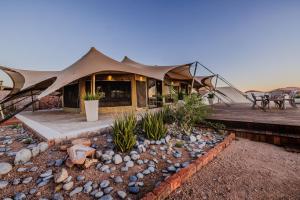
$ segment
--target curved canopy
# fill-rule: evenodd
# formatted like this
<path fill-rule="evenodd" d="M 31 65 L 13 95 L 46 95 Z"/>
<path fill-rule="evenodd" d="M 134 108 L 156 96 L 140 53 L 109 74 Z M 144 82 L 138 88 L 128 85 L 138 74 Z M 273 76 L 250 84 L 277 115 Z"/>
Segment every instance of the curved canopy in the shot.
<path fill-rule="evenodd" d="M 210 76 L 196 76 L 195 79 L 198 83 L 200 83 L 202 87 L 205 87 L 214 88 L 213 83 L 212 85 L 212 80 L 215 76 L 216 75 L 212 75 Z"/>
<path fill-rule="evenodd" d="M 141 69 L 148 68 L 154 71 L 163 75 L 164 78 L 167 74 L 170 78 L 175 79 L 184 80 L 188 80 L 193 78 L 192 74 L 190 72 L 190 66 L 194 63 L 190 63 L 179 65 L 162 66 L 154 65 L 147 65 L 136 62 L 126 56 L 125 56 L 123 60 L 121 62 L 128 65 L 137 67 Z"/>

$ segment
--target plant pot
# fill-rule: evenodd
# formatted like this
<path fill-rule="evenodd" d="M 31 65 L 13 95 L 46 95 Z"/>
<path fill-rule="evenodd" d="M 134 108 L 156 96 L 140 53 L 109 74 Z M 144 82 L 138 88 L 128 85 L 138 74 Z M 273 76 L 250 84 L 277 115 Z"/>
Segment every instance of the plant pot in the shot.
<path fill-rule="evenodd" d="M 84 101 L 85 106 L 86 120 L 89 122 L 93 121 L 97 121 L 98 119 L 98 109 L 99 101 L 97 100 L 90 100 L 88 101 Z"/>
<path fill-rule="evenodd" d="M 300 98 L 295 98 L 295 102 L 296 104 L 300 104 Z"/>
<path fill-rule="evenodd" d="M 215 99 L 211 98 L 208 98 L 209 105 L 213 105 L 213 100 Z"/>

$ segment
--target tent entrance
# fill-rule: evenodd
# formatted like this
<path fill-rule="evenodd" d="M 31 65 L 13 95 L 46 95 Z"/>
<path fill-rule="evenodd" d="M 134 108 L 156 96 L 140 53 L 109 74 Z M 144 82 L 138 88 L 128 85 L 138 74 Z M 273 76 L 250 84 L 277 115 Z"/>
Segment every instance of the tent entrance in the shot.
<path fill-rule="evenodd" d="M 146 82 L 144 81 L 140 81 L 136 80 L 136 84 L 137 100 L 137 107 L 141 108 L 142 107 L 146 107 L 147 103 L 146 90 Z"/>
<path fill-rule="evenodd" d="M 64 86 L 63 93 L 63 97 L 64 107 L 73 108 L 79 108 L 79 84 L 78 82 L 76 83 Z"/>

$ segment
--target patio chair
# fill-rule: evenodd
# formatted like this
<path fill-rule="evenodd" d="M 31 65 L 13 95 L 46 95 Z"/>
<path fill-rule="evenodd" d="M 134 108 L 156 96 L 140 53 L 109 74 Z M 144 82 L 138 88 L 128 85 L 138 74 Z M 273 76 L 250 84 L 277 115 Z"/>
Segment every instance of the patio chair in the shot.
<path fill-rule="evenodd" d="M 284 100 L 288 101 L 291 106 L 291 107 L 296 108 L 297 108 L 297 107 L 296 103 L 295 98 L 299 91 L 295 90 L 291 92 L 290 91 L 289 97 L 286 99 Z"/>
<path fill-rule="evenodd" d="M 260 96 L 255 96 L 255 94 L 253 93 L 251 93 L 253 100 L 252 109 L 254 109 L 257 104 L 257 102 L 262 102 L 263 100 L 264 99 Z"/>

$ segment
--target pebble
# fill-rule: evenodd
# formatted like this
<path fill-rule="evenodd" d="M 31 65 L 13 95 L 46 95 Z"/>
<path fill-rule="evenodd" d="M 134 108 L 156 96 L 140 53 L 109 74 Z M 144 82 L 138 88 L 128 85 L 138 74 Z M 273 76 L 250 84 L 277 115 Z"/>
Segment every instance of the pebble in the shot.
<path fill-rule="evenodd" d="M 129 179 L 130 182 L 135 182 L 139 179 L 135 176 L 130 176 Z"/>
<path fill-rule="evenodd" d="M 51 176 L 52 174 L 52 170 L 50 169 L 40 175 L 40 177 L 44 178 L 45 177 Z"/>
<path fill-rule="evenodd" d="M 144 164 L 143 160 L 137 160 L 137 164 L 140 165 Z"/>
<path fill-rule="evenodd" d="M 168 167 L 167 166 L 167 170 L 170 172 L 176 172 L 176 168 L 172 165 Z"/>
<path fill-rule="evenodd" d="M 39 168 L 35 166 L 31 168 L 28 170 L 31 172 L 36 172 L 38 169 Z"/>
<path fill-rule="evenodd" d="M 8 181 L 2 180 L 0 180 L 0 189 L 1 189 L 5 188 L 8 184 Z"/>
<path fill-rule="evenodd" d="M 117 183 L 122 183 L 123 181 L 122 177 L 120 176 L 118 176 L 114 178 L 114 182 Z"/>
<path fill-rule="evenodd" d="M 124 157 L 124 161 L 127 162 L 131 160 L 130 155 L 129 157 L 128 155 Z"/>
<path fill-rule="evenodd" d="M 103 196 L 105 194 L 101 191 L 97 192 L 96 192 L 94 196 L 95 198 L 99 198 Z"/>
<path fill-rule="evenodd" d="M 23 164 L 29 161 L 31 158 L 32 153 L 31 152 L 29 149 L 24 148 L 22 149 L 16 153 L 15 159 L 14 162 L 15 165 L 22 164 Z"/>
<path fill-rule="evenodd" d="M 142 173 L 145 175 L 147 175 L 151 173 L 149 169 L 145 169 Z"/>
<path fill-rule="evenodd" d="M 24 193 L 20 192 L 16 193 L 14 196 L 14 200 L 21 200 L 26 199 L 26 195 Z"/>
<path fill-rule="evenodd" d="M 38 187 L 42 187 L 48 184 L 49 183 L 49 179 L 45 180 L 43 180 L 36 186 Z"/>
<path fill-rule="evenodd" d="M 149 169 L 148 170 L 152 173 L 156 170 L 155 169 L 153 166 L 151 166 L 147 168 Z"/>
<path fill-rule="evenodd" d="M 37 189 L 35 188 L 33 188 L 29 190 L 29 194 L 31 194 L 31 195 L 36 193 L 37 191 Z"/>
<path fill-rule="evenodd" d="M 109 186 L 110 182 L 107 180 L 103 180 L 100 184 L 101 189 L 102 188 L 105 188 Z"/>
<path fill-rule="evenodd" d="M 66 169 L 64 168 L 62 168 L 60 172 L 56 174 L 55 175 L 54 179 L 55 183 L 60 183 L 67 179 L 68 177 L 68 173 Z"/>
<path fill-rule="evenodd" d="M 52 200 L 64 200 L 63 195 L 60 193 L 55 193 L 53 196 Z"/>
<path fill-rule="evenodd" d="M 28 177 L 24 179 L 23 179 L 22 183 L 25 184 L 27 184 L 31 182 L 33 178 L 34 177 Z"/>
<path fill-rule="evenodd" d="M 144 177 L 143 173 L 137 173 L 136 177 L 139 179 L 142 179 Z"/>
<path fill-rule="evenodd" d="M 131 159 L 134 160 L 134 161 L 139 159 L 140 157 L 140 155 L 136 153 L 135 155 L 135 153 L 131 155 Z"/>
<path fill-rule="evenodd" d="M 3 175 L 9 173 L 12 169 L 12 165 L 6 162 L 1 162 L 0 165 L 0 175 Z"/>
<path fill-rule="evenodd" d="M 113 158 L 114 164 L 118 165 L 119 164 L 123 162 L 123 161 L 122 157 L 118 154 L 115 154 Z"/>
<path fill-rule="evenodd" d="M 189 164 L 189 162 L 185 162 L 181 164 L 181 167 L 184 168 L 188 166 Z"/>
<path fill-rule="evenodd" d="M 82 181 L 86 178 L 85 177 L 84 175 L 80 175 L 76 177 L 76 180 L 78 181 Z"/>
<path fill-rule="evenodd" d="M 123 172 L 127 172 L 128 171 L 128 167 L 126 166 L 124 167 L 122 167 L 121 170 Z"/>
<path fill-rule="evenodd" d="M 98 200 L 113 200 L 112 196 L 108 194 L 108 195 L 103 196 Z"/>
<path fill-rule="evenodd" d="M 129 168 L 134 166 L 134 165 L 133 161 L 129 160 L 131 161 L 126 162 L 126 167 L 128 167 Z"/>
<path fill-rule="evenodd" d="M 122 199 L 125 199 L 127 195 L 126 192 L 122 191 L 117 191 L 118 196 Z"/>
<path fill-rule="evenodd" d="M 17 178 L 13 180 L 13 185 L 18 185 L 21 181 L 21 179 L 19 178 Z"/>
<path fill-rule="evenodd" d="M 104 165 L 99 169 L 103 172 L 109 169 L 109 166 L 108 165 Z"/>
<path fill-rule="evenodd" d="M 109 194 L 113 189 L 113 187 L 108 187 L 104 189 L 104 193 L 107 194 Z"/>
<path fill-rule="evenodd" d="M 135 186 L 130 186 L 129 188 L 129 192 L 133 194 L 135 194 L 139 193 L 139 187 Z"/>
<path fill-rule="evenodd" d="M 34 157 L 38 155 L 40 152 L 40 151 L 39 147 L 35 146 L 34 147 L 33 146 L 31 150 L 32 154 L 33 158 Z"/>
<path fill-rule="evenodd" d="M 59 159 L 55 160 L 55 166 L 58 167 L 62 166 L 62 165 L 64 161 L 63 159 Z"/>
<path fill-rule="evenodd" d="M 71 181 L 67 183 L 66 182 L 63 186 L 63 189 L 67 191 L 72 189 L 72 188 L 74 184 L 74 183 L 75 182 Z"/>
<path fill-rule="evenodd" d="M 48 148 L 49 147 L 47 142 L 42 142 L 38 144 L 38 149 L 39 147 L 40 152 L 43 152 L 47 150 Z"/>
<path fill-rule="evenodd" d="M 71 197 L 75 195 L 76 194 L 80 193 L 83 189 L 83 187 L 77 187 L 72 191 L 70 192 L 69 196 Z"/>

